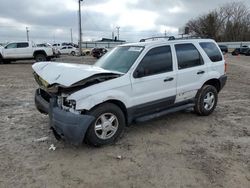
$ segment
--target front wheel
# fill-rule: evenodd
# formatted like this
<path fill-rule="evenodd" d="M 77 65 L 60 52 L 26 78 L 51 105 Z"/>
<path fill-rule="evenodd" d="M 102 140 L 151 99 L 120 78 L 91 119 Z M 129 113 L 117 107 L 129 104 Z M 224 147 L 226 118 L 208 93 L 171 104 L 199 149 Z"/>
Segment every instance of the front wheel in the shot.
<path fill-rule="evenodd" d="M 91 115 L 95 117 L 95 118 L 94 122 L 90 125 L 86 134 L 86 142 L 90 144 L 95 146 L 99 146 L 108 144 L 112 143 L 117 139 L 124 129 L 125 125 L 125 118 L 123 113 L 120 108 L 116 105 L 111 103 L 106 103 L 99 106 L 98 106 L 89 112 L 89 115 Z"/>
<path fill-rule="evenodd" d="M 202 116 L 206 116 L 211 114 L 214 110 L 217 104 L 218 98 L 218 93 L 215 87 L 211 85 L 204 85 L 198 92 L 196 97 L 196 101 L 194 109 L 197 114 Z"/>

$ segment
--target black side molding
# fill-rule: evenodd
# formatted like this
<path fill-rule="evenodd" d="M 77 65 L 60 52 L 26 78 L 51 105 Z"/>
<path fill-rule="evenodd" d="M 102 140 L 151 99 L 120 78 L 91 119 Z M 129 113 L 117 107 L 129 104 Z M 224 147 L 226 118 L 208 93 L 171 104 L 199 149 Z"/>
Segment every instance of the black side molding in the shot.
<path fill-rule="evenodd" d="M 188 108 L 194 107 L 195 104 L 191 103 L 192 104 L 188 104 L 184 105 L 171 108 L 163 111 L 148 115 L 137 118 L 135 120 L 136 123 L 143 122 L 156 118 L 160 117 L 167 114 L 173 113 L 179 111 L 184 110 Z"/>
<path fill-rule="evenodd" d="M 223 75 L 219 78 L 220 84 L 220 90 L 225 86 L 227 79 L 227 75 Z"/>

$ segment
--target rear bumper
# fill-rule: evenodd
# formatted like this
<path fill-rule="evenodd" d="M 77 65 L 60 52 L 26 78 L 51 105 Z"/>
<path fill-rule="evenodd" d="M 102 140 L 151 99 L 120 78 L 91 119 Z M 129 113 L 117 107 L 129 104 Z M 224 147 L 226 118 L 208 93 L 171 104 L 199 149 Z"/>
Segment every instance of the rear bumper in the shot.
<path fill-rule="evenodd" d="M 227 75 L 224 75 L 219 78 L 220 84 L 220 90 L 225 86 L 227 79 Z"/>
<path fill-rule="evenodd" d="M 67 142 L 68 142 L 74 145 L 78 145 L 82 144 L 83 141 L 87 130 L 95 118 L 93 116 L 87 115 L 75 114 L 64 110 L 58 107 L 55 96 L 51 98 L 49 104 L 41 95 L 40 96 L 38 91 L 36 92 L 35 101 L 36 105 L 40 112 L 42 110 L 46 111 L 46 109 L 49 116 L 50 122 L 50 126 L 52 129 L 54 133 L 56 138 L 58 138 L 58 136 Z"/>

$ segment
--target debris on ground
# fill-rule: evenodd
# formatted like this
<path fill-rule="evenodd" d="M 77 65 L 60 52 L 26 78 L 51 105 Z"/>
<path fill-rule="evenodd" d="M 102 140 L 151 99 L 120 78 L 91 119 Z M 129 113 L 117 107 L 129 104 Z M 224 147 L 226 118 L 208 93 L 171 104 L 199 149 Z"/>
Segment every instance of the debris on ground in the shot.
<path fill-rule="evenodd" d="M 35 139 L 34 142 L 43 142 L 49 139 L 48 138 L 46 135 L 46 137 L 42 137 L 38 139 Z"/>
<path fill-rule="evenodd" d="M 117 155 L 117 157 L 116 158 L 120 160 L 122 159 L 122 156 L 121 155 Z"/>
<path fill-rule="evenodd" d="M 55 151 L 56 150 L 56 146 L 55 148 L 54 144 L 51 144 L 49 148 L 49 150 L 51 150 Z"/>

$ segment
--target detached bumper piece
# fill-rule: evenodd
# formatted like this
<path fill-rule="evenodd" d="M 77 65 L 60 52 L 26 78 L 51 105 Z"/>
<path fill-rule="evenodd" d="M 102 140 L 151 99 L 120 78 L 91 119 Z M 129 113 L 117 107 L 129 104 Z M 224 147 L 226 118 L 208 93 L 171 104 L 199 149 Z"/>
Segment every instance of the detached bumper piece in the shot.
<path fill-rule="evenodd" d="M 72 144 L 75 145 L 81 145 L 84 139 L 87 130 L 95 118 L 92 116 L 86 115 L 76 114 L 63 110 L 57 106 L 56 98 L 52 97 L 51 99 L 50 97 L 50 103 L 47 102 L 48 107 L 48 112 L 50 120 L 50 126 L 52 129 L 54 134 L 57 139 L 60 137 L 61 138 L 67 142 Z M 34 98 L 36 99 L 37 97 L 36 103 L 42 101 L 42 104 L 36 104 L 36 106 L 42 106 L 46 108 L 43 103 L 45 99 L 42 100 L 42 95 L 39 95 Z"/>

